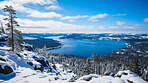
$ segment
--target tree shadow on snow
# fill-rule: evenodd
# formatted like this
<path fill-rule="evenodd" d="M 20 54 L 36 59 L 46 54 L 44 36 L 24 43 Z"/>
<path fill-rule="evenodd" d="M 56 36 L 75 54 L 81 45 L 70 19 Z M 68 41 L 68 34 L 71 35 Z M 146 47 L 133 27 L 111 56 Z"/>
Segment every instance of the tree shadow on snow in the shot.
<path fill-rule="evenodd" d="M 11 73 L 6 75 L 4 74 L 0 74 L 0 80 L 6 81 L 11 79 L 15 77 L 16 75 L 16 73 L 14 72 Z"/>

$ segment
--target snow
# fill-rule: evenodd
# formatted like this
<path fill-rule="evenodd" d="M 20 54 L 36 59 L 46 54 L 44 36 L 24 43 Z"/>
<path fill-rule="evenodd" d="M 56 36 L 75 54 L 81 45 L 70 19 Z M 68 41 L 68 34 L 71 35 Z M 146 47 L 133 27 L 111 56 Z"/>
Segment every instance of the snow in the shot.
<path fill-rule="evenodd" d="M 5 50 L 9 50 L 10 48 L 11 47 L 4 46 L 2 47 L 0 47 L 0 51 L 1 49 Z"/>
<path fill-rule="evenodd" d="M 3 69 L 4 69 L 5 66 L 8 66 L 12 68 L 13 70 L 13 72 L 9 74 L 4 74 L 0 73 L 0 83 L 27 83 L 25 82 L 32 83 L 69 83 L 69 81 L 71 78 L 75 78 L 78 76 L 72 72 L 71 73 L 67 72 L 72 70 L 69 69 L 65 70 L 64 69 L 62 66 L 62 64 L 55 64 L 57 69 L 55 69 L 49 65 L 48 67 L 44 67 L 44 71 L 42 72 L 39 70 L 34 70 L 35 65 L 37 68 L 41 67 L 41 63 L 37 62 L 36 59 L 41 60 L 47 61 L 45 60 L 47 59 L 43 56 L 38 55 L 38 53 L 34 51 L 29 51 L 25 50 L 20 52 L 7 51 L 11 48 L 6 46 L 1 46 L 3 47 L 0 47 L 0 58 L 3 60 L 0 60 L 0 64 Z M 128 70 L 124 70 L 126 71 L 119 71 L 114 77 L 106 75 L 91 74 L 83 76 L 77 79 L 74 83 L 130 83 L 127 81 L 131 81 L 135 83 L 148 83 L 148 82 L 145 81 L 140 77 L 136 74 Z M 31 66 L 27 64 L 27 62 L 31 62 L 33 65 Z M 50 67 L 52 70 L 52 72 L 47 72 L 49 69 Z M 122 77 L 115 77 L 119 75 Z M 35 59 L 32 57 L 36 57 Z M 90 79 L 87 81 L 85 80 Z M 1 34 L 0 36 L 1 38 Z M 51 64 L 50 62 L 49 64 Z M 67 65 L 69 65 L 68 63 Z M 58 72 L 58 76 L 57 74 Z"/>
<path fill-rule="evenodd" d="M 33 40 L 37 39 L 37 38 L 25 36 L 24 35 L 23 39 Z"/>
<path fill-rule="evenodd" d="M 55 79 L 60 80 L 67 80 L 71 78 L 72 76 L 73 78 L 74 73 L 67 73 L 67 71 L 63 71 L 62 69 L 58 69 L 58 66 L 56 71 L 55 69 L 51 67 L 52 69 L 55 73 L 52 73 L 42 72 L 38 70 L 35 71 L 34 69 L 35 65 L 37 68 L 41 66 L 41 64 L 34 59 L 33 56 L 37 57 L 37 59 L 41 59 L 42 61 L 42 59 L 46 60 L 46 58 L 37 54 L 37 52 L 29 51 L 25 50 L 21 52 L 17 52 L 9 51 L 4 50 L 5 49 L 5 47 L 1 47 L 3 50 L 1 50 L 0 51 L 0 58 L 6 61 L 1 61 L 0 59 L 0 64 L 2 67 L 3 69 L 6 65 L 12 68 L 14 72 L 11 73 L 7 75 L 1 74 L 0 75 L 0 82 L 7 83 L 22 83 L 27 82 L 32 83 L 36 82 L 36 83 L 40 82 L 47 83 L 52 82 L 57 80 Z M 33 63 L 33 66 L 28 65 L 27 62 L 29 62 Z M 46 69 L 45 67 L 45 72 L 47 68 L 48 70 L 49 68 L 48 66 Z M 58 75 L 56 75 L 56 73 L 61 73 Z M 60 66 L 62 65 L 56 64 Z"/>
<path fill-rule="evenodd" d="M 0 58 L 1 58 L 7 61 L 0 61 L 0 66 L 1 64 L 2 68 L 7 65 L 13 68 L 14 72 L 11 73 L 7 75 L 1 74 L 0 75 L 0 82 L 3 83 L 26 83 L 24 82 L 33 83 L 69 83 L 69 80 L 73 77 L 77 77 L 77 75 L 73 73 L 69 73 L 66 71 L 64 69 L 64 72 L 61 64 L 55 64 L 57 68 L 57 70 L 56 70 L 52 68 L 55 73 L 49 72 L 51 73 L 43 72 L 42 72 L 38 70 L 35 71 L 33 68 L 36 64 L 36 66 L 40 66 L 41 64 L 33 59 L 32 57 L 35 56 L 40 59 L 45 57 L 39 55 L 35 52 L 29 51 L 15 52 L 10 51 L 0 50 Z M 140 77 L 132 72 L 128 70 L 124 71 L 120 71 L 114 76 L 121 75 L 121 78 L 117 77 L 108 76 L 93 74 L 86 75 L 79 78 L 80 79 L 75 80 L 75 83 L 128 83 L 128 81 L 126 80 L 133 81 L 135 83 L 148 83 L 145 81 Z M 33 63 L 33 67 L 27 64 L 27 62 L 31 62 Z M 56 75 L 57 72 L 61 73 L 58 75 Z M 88 79 L 90 78 L 90 80 L 88 81 L 85 80 Z M 22 57 L 20 57 L 16 54 L 18 54 Z M 48 67 L 44 69 L 48 69 Z M 27 56 L 25 55 L 26 53 L 27 55 Z"/>
<path fill-rule="evenodd" d="M 0 39 L 3 39 L 7 37 L 7 35 L 5 34 L 0 33 Z"/>

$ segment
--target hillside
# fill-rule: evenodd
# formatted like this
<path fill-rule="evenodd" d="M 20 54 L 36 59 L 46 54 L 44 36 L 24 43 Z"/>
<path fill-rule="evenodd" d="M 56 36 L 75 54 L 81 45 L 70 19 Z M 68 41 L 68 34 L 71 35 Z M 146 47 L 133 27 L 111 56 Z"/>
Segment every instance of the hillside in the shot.
<path fill-rule="evenodd" d="M 2 40 L 1 41 L 1 43 L 3 43 L 0 48 L 0 82 L 3 83 L 25 83 L 23 82 L 34 83 L 34 82 L 38 83 L 42 82 L 47 83 L 60 83 L 58 82 L 67 83 L 71 82 L 82 83 L 86 83 L 84 82 L 92 83 L 96 82 L 97 83 L 101 82 L 104 83 L 104 82 L 109 83 L 126 83 L 130 82 L 139 83 L 148 83 L 145 81 L 140 77 L 132 72 L 128 70 L 124 71 L 120 71 L 113 76 L 114 75 L 108 74 L 104 74 L 100 75 L 96 74 L 92 74 L 81 76 L 80 78 L 75 74 L 70 69 L 65 67 L 64 64 L 56 63 L 59 61 L 54 60 L 54 63 L 51 62 L 53 61 L 48 61 L 45 57 L 41 55 L 30 45 L 24 43 L 25 48 L 26 47 L 23 51 L 19 52 L 8 51 L 11 48 L 6 45 L 4 45 L 4 41 Z M 28 51 L 27 47 L 28 45 L 28 48 L 32 48 L 33 49 L 32 51 Z M 4 39 L 6 38 L 2 35 L 1 34 L 1 39 Z M 69 60 L 65 60 L 66 63 Z M 76 62 L 75 65 L 78 65 Z M 84 57 L 80 57 L 80 59 L 82 58 Z M 51 57 L 51 56 L 52 55 L 48 56 Z"/>

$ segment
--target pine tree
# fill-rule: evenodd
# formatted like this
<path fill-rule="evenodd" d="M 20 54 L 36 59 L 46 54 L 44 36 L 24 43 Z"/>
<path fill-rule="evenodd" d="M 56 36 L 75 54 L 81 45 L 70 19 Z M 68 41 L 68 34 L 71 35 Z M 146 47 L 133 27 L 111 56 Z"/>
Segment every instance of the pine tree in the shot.
<path fill-rule="evenodd" d="M 1 23 L 1 28 L 0 33 L 6 34 L 5 33 L 2 22 Z"/>
<path fill-rule="evenodd" d="M 140 66 L 139 64 L 138 55 L 137 55 L 133 58 L 132 63 L 133 64 L 130 64 L 128 69 L 137 74 L 140 76 L 141 76 L 140 69 L 139 65 Z"/>
<path fill-rule="evenodd" d="M 46 44 L 43 48 L 44 56 L 47 57 L 48 57 L 48 54 Z"/>
<path fill-rule="evenodd" d="M 15 30 L 15 26 L 19 26 L 17 21 L 15 21 L 16 16 L 15 18 L 16 11 L 12 8 L 14 7 L 11 6 L 7 6 L 7 4 L 3 10 L 4 12 L 8 12 L 9 14 L 8 13 L 8 18 L 3 19 L 8 21 L 8 23 L 6 24 L 8 28 L 6 30 L 8 31 L 7 35 L 8 33 L 8 38 L 6 42 L 6 44 L 11 46 L 12 47 L 12 51 L 22 51 L 23 48 L 22 43 L 24 42 L 21 41 L 22 37 L 21 35 L 21 31 L 20 31 L 16 29 Z"/>
<path fill-rule="evenodd" d="M 95 60 L 95 56 L 99 54 L 95 53 L 92 53 L 92 57 L 88 57 L 86 61 L 86 64 L 84 66 L 83 75 L 87 75 L 92 73 L 96 73 Z"/>

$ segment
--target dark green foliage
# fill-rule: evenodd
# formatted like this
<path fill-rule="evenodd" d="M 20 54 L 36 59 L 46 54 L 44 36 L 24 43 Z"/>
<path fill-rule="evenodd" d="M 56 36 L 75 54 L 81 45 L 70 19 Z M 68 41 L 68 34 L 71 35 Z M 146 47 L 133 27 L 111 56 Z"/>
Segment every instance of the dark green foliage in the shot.
<path fill-rule="evenodd" d="M 141 76 L 140 70 L 139 65 L 140 67 L 139 63 L 138 56 L 137 54 L 133 59 L 132 61 L 132 65 L 131 63 L 128 69 L 137 74 L 140 76 Z"/>

